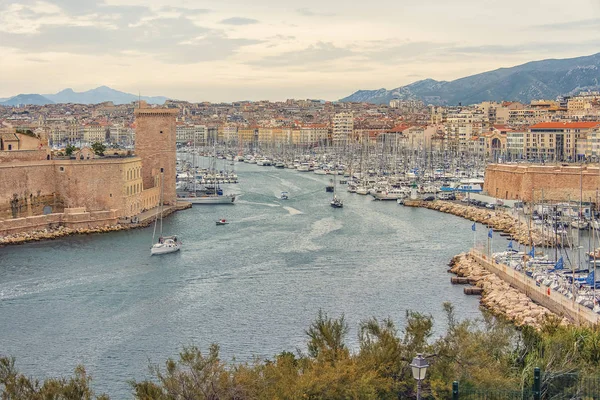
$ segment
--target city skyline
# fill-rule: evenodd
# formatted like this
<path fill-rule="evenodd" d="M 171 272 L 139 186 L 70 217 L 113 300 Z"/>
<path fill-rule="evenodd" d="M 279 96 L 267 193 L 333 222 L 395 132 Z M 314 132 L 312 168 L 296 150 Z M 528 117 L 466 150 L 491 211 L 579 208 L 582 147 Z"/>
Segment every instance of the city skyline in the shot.
<path fill-rule="evenodd" d="M 450 80 L 490 70 L 548 58 L 569 58 L 597 53 L 600 33 L 600 3 L 592 0 L 574 0 L 566 10 L 563 2 L 551 1 L 544 3 L 544 8 L 511 0 L 500 3 L 457 1 L 450 4 L 435 0 L 402 4 L 385 0 L 372 7 L 331 1 L 326 3 L 308 1 L 303 3 L 256 1 L 249 5 L 236 0 L 224 4 L 214 1 L 183 1 L 175 7 L 163 0 L 87 1 L 68 0 L 20 1 L 8 0 L 0 4 L 0 48 L 6 56 L 0 66 L 0 76 L 4 77 L 0 90 L 0 97 L 9 97 L 21 93 L 53 93 L 68 87 L 81 92 L 104 84 L 119 90 L 153 96 L 160 95 L 188 101 L 284 100 L 288 98 L 312 98 L 336 100 L 360 89 L 394 88 L 422 79 Z"/>

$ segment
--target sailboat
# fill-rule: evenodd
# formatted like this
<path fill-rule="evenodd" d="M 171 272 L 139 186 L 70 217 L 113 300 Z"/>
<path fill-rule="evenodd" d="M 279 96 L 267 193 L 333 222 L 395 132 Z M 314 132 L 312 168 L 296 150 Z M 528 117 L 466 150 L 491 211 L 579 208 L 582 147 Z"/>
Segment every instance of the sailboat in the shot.
<path fill-rule="evenodd" d="M 157 226 L 159 219 L 158 213 L 156 217 L 153 234 L 153 245 L 151 248 L 151 255 L 157 255 L 171 253 L 179 251 L 181 248 L 181 242 L 177 240 L 177 236 L 163 236 L 163 224 L 162 224 L 164 204 L 163 200 L 164 182 L 164 170 L 165 169 L 161 168 L 161 180 L 160 203 L 160 225 L 158 241 L 154 243 L 155 239 Z"/>
<path fill-rule="evenodd" d="M 333 185 L 333 197 L 331 202 L 330 203 L 331 207 L 336 208 L 341 208 L 343 207 L 343 203 L 336 195 L 336 185 L 335 176 L 334 174 Z"/>

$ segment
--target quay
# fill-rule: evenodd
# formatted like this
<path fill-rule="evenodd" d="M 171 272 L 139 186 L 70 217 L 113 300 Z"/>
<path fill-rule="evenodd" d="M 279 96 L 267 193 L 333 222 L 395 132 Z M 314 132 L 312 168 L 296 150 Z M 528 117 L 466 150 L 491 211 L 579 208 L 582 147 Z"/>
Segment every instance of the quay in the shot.
<path fill-rule="evenodd" d="M 498 264 L 485 255 L 472 249 L 469 253 L 455 256 L 450 264 L 450 272 L 466 278 L 477 287 L 483 289 L 481 303 L 493 313 L 504 316 L 518 326 L 528 325 L 539 328 L 545 319 L 553 315 L 562 319 L 562 324 L 589 325 L 594 325 L 600 322 L 600 316 L 588 308 L 543 285 L 539 286 L 534 279 L 504 264 Z"/>

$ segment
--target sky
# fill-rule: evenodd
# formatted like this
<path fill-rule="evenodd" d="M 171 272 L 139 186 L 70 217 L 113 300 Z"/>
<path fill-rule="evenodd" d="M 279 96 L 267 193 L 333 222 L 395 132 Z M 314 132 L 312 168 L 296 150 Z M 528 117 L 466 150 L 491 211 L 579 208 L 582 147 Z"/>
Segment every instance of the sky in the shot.
<path fill-rule="evenodd" d="M 245 100 L 323 99 L 337 100 L 361 89 L 395 88 L 422 79 L 450 80 L 502 67 L 509 67 L 533 60 L 576 57 L 600 52 L 600 0 L 380 0 L 376 1 L 306 0 L 301 1 L 277 0 L 0 0 L 0 97 L 9 97 L 21 93 L 54 93 L 66 88 L 83 91 L 104 85 L 123 91 L 150 96 L 161 95 L 180 100 L 222 102 Z"/>

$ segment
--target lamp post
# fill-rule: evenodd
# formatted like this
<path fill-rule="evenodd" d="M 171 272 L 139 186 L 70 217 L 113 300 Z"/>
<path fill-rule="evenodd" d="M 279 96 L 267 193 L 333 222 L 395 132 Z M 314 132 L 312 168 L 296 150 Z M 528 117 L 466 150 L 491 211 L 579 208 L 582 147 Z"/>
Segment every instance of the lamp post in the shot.
<path fill-rule="evenodd" d="M 412 361 L 410 365 L 412 369 L 413 378 L 417 380 L 417 400 L 420 400 L 421 384 L 422 381 L 425 377 L 428 366 L 427 360 L 423 357 L 421 353 L 418 353 L 416 357 Z"/>

